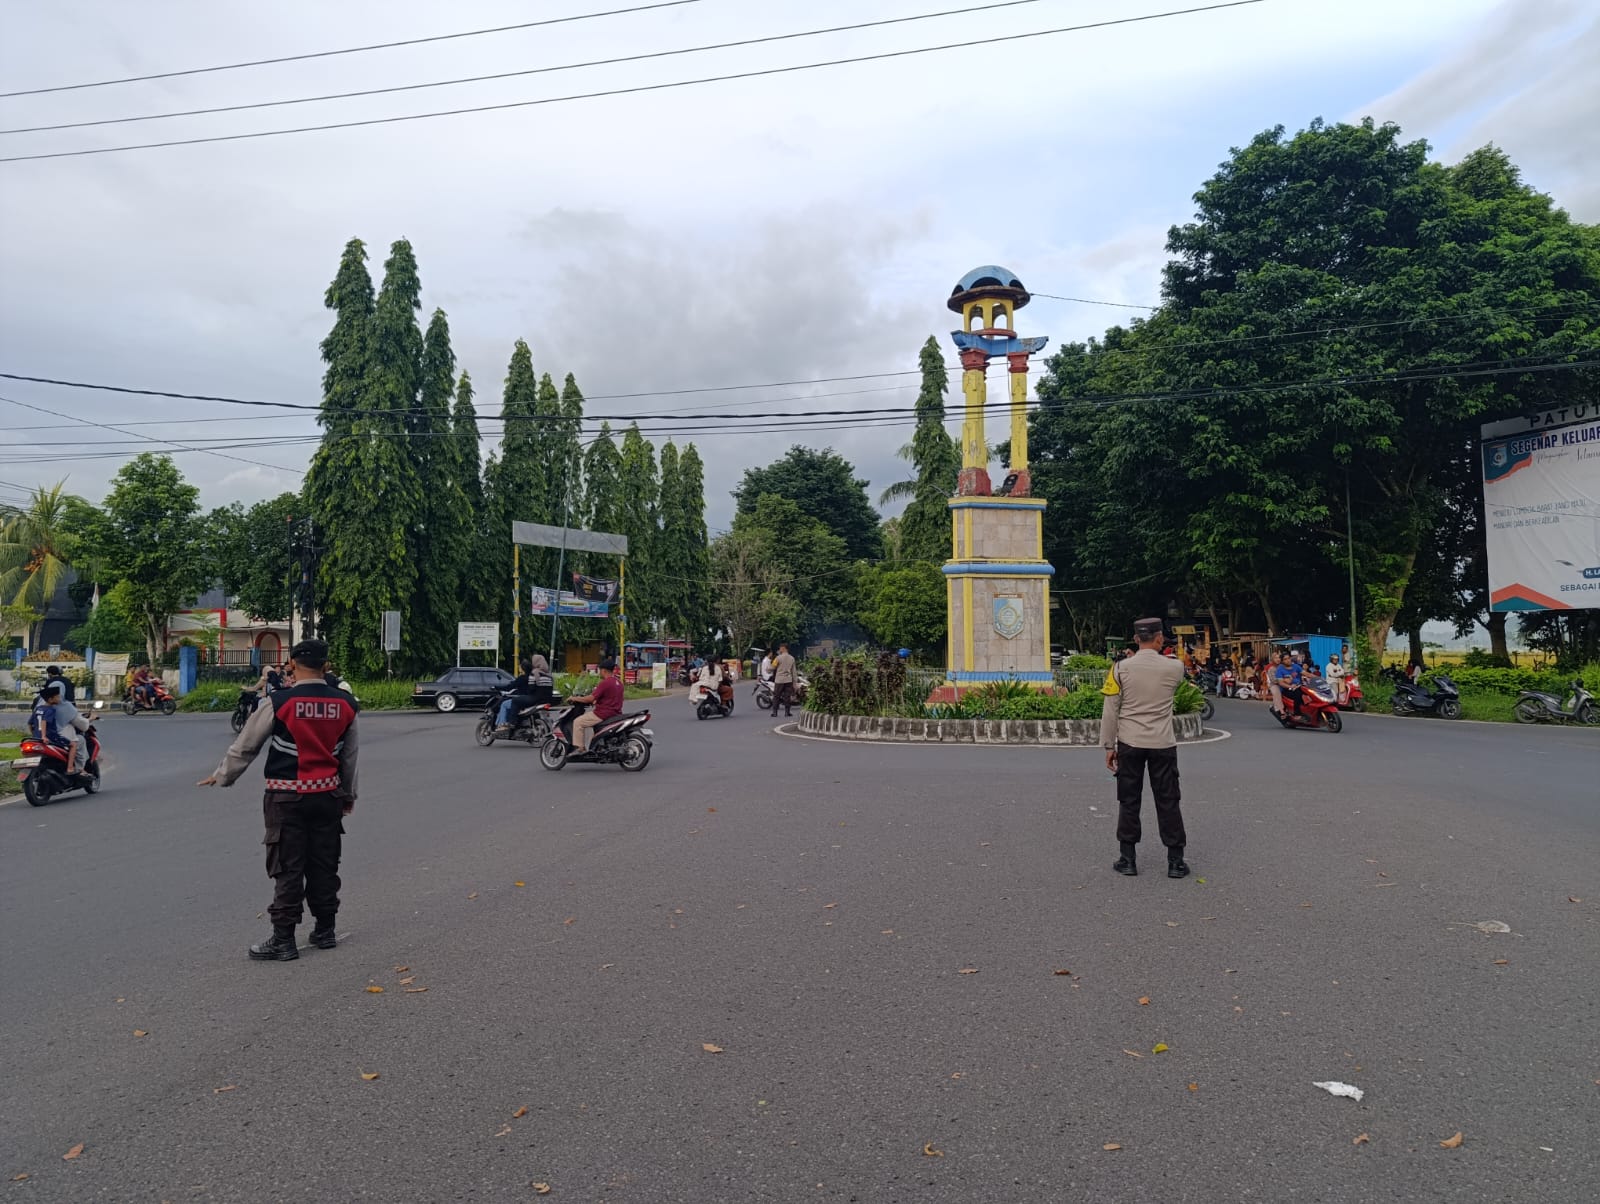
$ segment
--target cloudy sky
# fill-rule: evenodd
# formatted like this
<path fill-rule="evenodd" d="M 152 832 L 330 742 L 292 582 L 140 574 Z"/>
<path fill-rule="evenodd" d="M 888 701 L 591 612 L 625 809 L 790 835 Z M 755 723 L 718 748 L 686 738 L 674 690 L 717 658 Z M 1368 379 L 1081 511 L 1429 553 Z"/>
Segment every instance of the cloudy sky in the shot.
<path fill-rule="evenodd" d="M 971 41 L 1183 8 L 1203 0 L 1029 0 L 983 11 L 765 44 L 393 94 L 165 120 L 0 135 L 0 158 L 269 130 L 606 91 L 954 43 L 954 50 L 695 86 L 288 136 L 0 163 L 0 372 L 182 392 L 313 404 L 319 396 L 322 295 L 349 236 L 368 242 L 375 278 L 392 239 L 411 238 L 421 263 L 425 311 L 443 306 L 489 431 L 513 339 L 528 339 L 538 372 L 574 373 L 587 395 L 647 394 L 590 403 L 591 415 L 909 405 L 915 364 L 921 341 L 952 326 L 942 302 L 965 269 L 992 261 L 1012 267 L 1036 293 L 1152 305 L 1168 226 L 1191 216 L 1193 192 L 1233 148 L 1268 126 L 1374 115 L 1428 141 L 1445 161 L 1493 140 L 1578 219 L 1600 222 L 1600 92 L 1584 74 L 1600 57 L 1600 9 L 1590 0 L 1282 0 L 982 46 Z M 969 7 L 972 0 L 689 0 L 648 11 L 352 55 L 0 99 L 0 128 L 11 130 L 515 72 Z M 274 5 L 61 0 L 6 6 L 0 90 L 15 91 L 312 52 L 635 6 L 647 0 L 283 1 Z M 176 453 L 208 506 L 294 489 L 309 455 L 307 417 L 0 380 L 0 499 L 55 479 L 97 501 L 122 458 L 177 442 L 246 442 L 220 454 Z M 739 473 L 797 441 L 836 446 L 878 490 L 903 475 L 904 427 L 776 435 L 722 423 L 694 437 L 708 461 L 708 519 L 725 526 Z M 1079 339 L 1140 311 L 1040 298 L 1020 316 L 1024 333 Z M 873 379 L 696 394 L 684 390 L 855 376 Z"/>

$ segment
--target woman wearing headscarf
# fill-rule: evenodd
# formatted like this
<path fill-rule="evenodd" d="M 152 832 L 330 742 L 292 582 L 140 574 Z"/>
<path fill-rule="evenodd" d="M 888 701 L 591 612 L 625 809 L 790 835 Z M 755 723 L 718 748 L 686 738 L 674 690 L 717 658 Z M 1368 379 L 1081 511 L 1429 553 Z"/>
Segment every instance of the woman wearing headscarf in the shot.
<path fill-rule="evenodd" d="M 511 731 L 511 720 L 516 711 L 553 700 L 553 681 L 547 661 L 542 655 L 536 653 L 521 660 L 522 674 L 511 682 L 499 709 L 497 735 L 509 735 Z"/>

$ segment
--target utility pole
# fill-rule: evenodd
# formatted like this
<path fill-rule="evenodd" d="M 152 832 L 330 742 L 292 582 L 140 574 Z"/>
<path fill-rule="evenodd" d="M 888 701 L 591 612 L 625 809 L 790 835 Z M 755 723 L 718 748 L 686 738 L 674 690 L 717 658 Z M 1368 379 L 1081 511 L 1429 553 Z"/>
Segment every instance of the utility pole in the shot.
<path fill-rule="evenodd" d="M 1347 467 L 1346 474 L 1347 550 L 1350 602 L 1350 646 L 1353 659 L 1360 661 L 1360 646 L 1357 640 L 1358 624 L 1357 620 L 1353 533 L 1353 516 L 1349 472 Z M 1350 671 L 1351 666 L 1346 666 L 1346 672 Z"/>

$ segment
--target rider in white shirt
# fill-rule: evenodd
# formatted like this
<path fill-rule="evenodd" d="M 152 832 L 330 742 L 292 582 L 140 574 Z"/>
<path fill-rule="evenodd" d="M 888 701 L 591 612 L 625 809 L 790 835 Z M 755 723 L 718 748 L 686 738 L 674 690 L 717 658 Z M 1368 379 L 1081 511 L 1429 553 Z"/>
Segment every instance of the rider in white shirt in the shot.
<path fill-rule="evenodd" d="M 770 652 L 765 652 L 759 663 L 758 676 L 760 680 L 770 683 L 773 677 L 774 668 L 773 659 Z"/>
<path fill-rule="evenodd" d="M 1330 659 L 1323 674 L 1334 690 L 1339 703 L 1344 703 L 1346 690 L 1345 679 L 1347 672 L 1338 653 L 1330 654 Z"/>

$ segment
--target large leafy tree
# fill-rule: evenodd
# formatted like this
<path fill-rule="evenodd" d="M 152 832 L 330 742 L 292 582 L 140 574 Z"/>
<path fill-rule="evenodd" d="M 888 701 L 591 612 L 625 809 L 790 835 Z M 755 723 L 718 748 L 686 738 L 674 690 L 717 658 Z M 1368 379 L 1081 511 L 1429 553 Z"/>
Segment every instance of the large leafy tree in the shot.
<path fill-rule="evenodd" d="M 1035 419 L 1036 487 L 1052 500 L 1047 529 L 1060 587 L 1078 590 L 1076 612 L 1185 605 L 1217 614 L 1220 625 L 1341 630 L 1350 624 L 1344 535 L 1352 528 L 1364 643 L 1380 649 L 1394 625 L 1414 630 L 1431 617 L 1462 619 L 1463 598 L 1482 601 L 1480 539 L 1468 502 L 1478 491 L 1473 445 L 1478 425 L 1567 396 L 1584 375 L 1562 366 L 1600 348 L 1600 257 L 1592 228 L 1577 226 L 1522 182 L 1504 154 L 1489 147 L 1448 168 L 1428 162 L 1424 144 L 1403 142 L 1393 126 L 1317 124 L 1292 137 L 1271 129 L 1234 154 L 1197 195 L 1197 219 L 1170 232 L 1164 307 L 1147 321 L 1057 353 L 1039 390 L 1044 407 Z"/>
<path fill-rule="evenodd" d="M 671 573 L 673 569 L 661 561 L 659 524 L 660 482 L 654 449 L 634 423 L 624 432 L 621 447 L 622 480 L 624 484 L 617 531 L 628 536 L 629 548 L 626 589 L 629 597 L 627 608 L 630 624 L 639 629 L 652 620 L 664 620 L 659 572 Z"/>
<path fill-rule="evenodd" d="M 0 603 L 23 606 L 39 613 L 40 620 L 78 557 L 86 504 L 66 493 L 63 483 L 35 488 L 32 497 L 20 505 L 0 508 Z"/>
<path fill-rule="evenodd" d="M 938 340 L 930 336 L 919 354 L 921 385 L 915 406 L 916 426 L 908 451 L 914 470 L 913 479 L 890 488 L 911 499 L 900 521 L 900 556 L 910 560 L 941 562 L 948 558 L 951 538 L 951 523 L 947 500 L 955 492 L 960 466 L 959 446 L 946 430 L 944 397 L 948 387 L 948 373 Z"/>
<path fill-rule="evenodd" d="M 470 454 L 456 427 L 451 408 L 455 388 L 455 362 L 446 315 L 436 308 L 424 335 L 417 414 L 409 442 L 422 493 L 422 511 L 412 538 L 418 573 L 405 643 L 411 659 L 421 668 L 436 668 L 454 655 L 456 626 L 462 617 L 462 600 L 474 568 L 478 518 L 473 499 L 479 492 L 475 419 Z M 470 410 L 470 382 L 466 401 Z"/>
<path fill-rule="evenodd" d="M 291 546 L 291 523 L 305 514 L 304 500 L 296 493 L 285 493 L 247 508 L 239 501 L 211 512 L 204 525 L 212 569 L 223 590 L 251 616 L 274 621 L 285 619 L 290 614 L 294 559 Z"/>
<path fill-rule="evenodd" d="M 906 648 L 923 655 L 942 652 L 947 630 L 946 580 L 939 568 L 933 564 L 913 562 L 863 567 L 857 581 L 859 608 L 856 617 L 875 642 L 886 648 Z"/>
<path fill-rule="evenodd" d="M 510 591 L 512 576 L 511 524 L 515 521 L 551 523 L 550 502 L 549 426 L 540 384 L 533 370 L 531 352 L 525 340 L 516 341 L 504 381 L 501 414 L 503 428 L 499 453 L 491 458 L 486 473 L 485 573 L 495 587 L 494 615 L 504 626 L 512 616 Z M 522 594 L 515 603 L 518 610 L 526 610 L 528 586 L 550 584 L 539 550 L 526 548 L 520 552 Z M 557 401 L 552 387 L 546 390 L 551 405 Z M 536 644 L 531 632 L 526 643 Z"/>
<path fill-rule="evenodd" d="M 751 511 L 736 514 L 732 529 L 722 540 L 733 541 L 714 559 L 722 569 L 729 568 L 730 561 L 752 571 L 759 568 L 763 576 L 718 576 L 717 616 L 723 628 L 733 635 L 740 611 L 783 616 L 784 631 L 766 627 L 761 634 L 771 639 L 801 640 L 830 624 L 847 621 L 854 617 L 854 571 L 843 540 L 820 521 L 803 512 L 795 502 L 775 494 L 763 494 Z M 737 599 L 727 592 L 737 589 Z"/>
<path fill-rule="evenodd" d="M 334 328 L 322 346 L 328 366 L 324 381 L 323 438 L 308 474 L 307 492 L 322 553 L 317 573 L 319 603 L 334 660 L 349 673 L 377 673 L 384 663 L 379 641 L 383 611 L 409 611 L 418 573 L 411 540 L 422 511 L 421 484 L 405 444 L 415 421 L 421 370 L 422 337 L 417 324 L 420 284 L 410 244 L 401 239 L 392 246 L 380 295 L 374 305 L 360 240 L 352 240 L 325 303 L 336 312 Z"/>
<path fill-rule="evenodd" d="M 791 500 L 803 513 L 817 520 L 844 542 L 846 556 L 851 559 L 880 557 L 882 546 L 879 516 L 869 502 L 866 481 L 855 477 L 852 465 L 831 449 L 820 451 L 796 445 L 782 458 L 767 466 L 748 468 L 735 495 L 738 514 L 753 513 L 762 495 L 773 495 Z"/>
<path fill-rule="evenodd" d="M 474 389 L 468 372 L 462 371 L 456 386 L 451 428 L 455 465 L 473 525 L 468 535 L 471 558 L 462 578 L 462 618 L 469 620 L 485 620 L 500 613 L 507 591 L 507 580 L 494 577 L 492 568 L 496 563 L 494 517 L 486 490 L 481 455 L 481 436 L 474 399 Z M 503 541 L 510 541 L 508 531 Z"/>
<path fill-rule="evenodd" d="M 199 517 L 198 489 L 186 481 L 170 457 L 145 452 L 122 466 L 114 478 L 100 517 L 89 537 L 94 553 L 104 566 L 105 579 L 116 584 L 128 611 L 137 618 L 151 663 L 159 663 L 171 615 L 191 604 L 211 582 L 205 528 Z"/>

